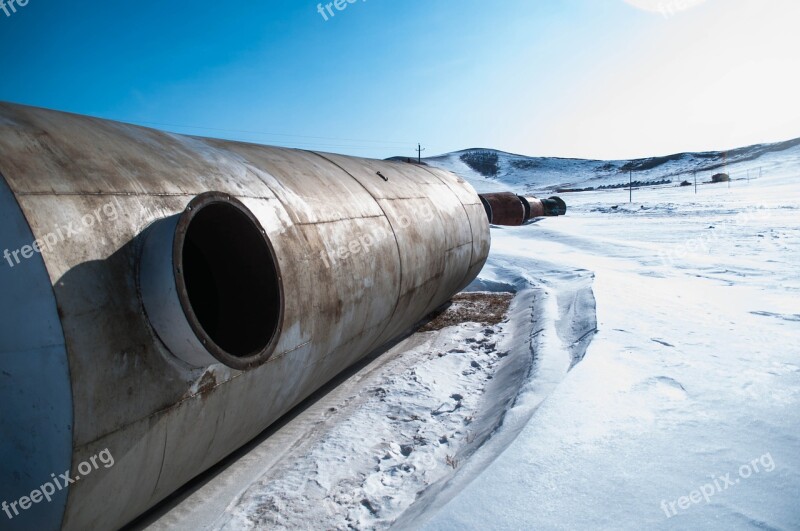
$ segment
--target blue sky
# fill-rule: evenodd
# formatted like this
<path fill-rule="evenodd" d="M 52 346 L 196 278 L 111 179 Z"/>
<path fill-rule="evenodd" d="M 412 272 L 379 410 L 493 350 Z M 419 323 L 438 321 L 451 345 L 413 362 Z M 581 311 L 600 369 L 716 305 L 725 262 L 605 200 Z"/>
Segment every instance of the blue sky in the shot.
<path fill-rule="evenodd" d="M 651 0 L 402 0 L 358 0 L 325 21 L 312 0 L 242 1 L 171 0 L 162 2 L 31 0 L 9 17 L 0 10 L 0 99 L 138 123 L 180 132 L 368 156 L 412 155 L 418 141 L 429 155 L 478 145 L 526 154 L 606 158 L 658 155 L 684 150 L 722 148 L 800 136 L 798 60 L 800 3 L 795 0 L 692 0 L 693 8 L 664 15 L 646 10 Z"/>

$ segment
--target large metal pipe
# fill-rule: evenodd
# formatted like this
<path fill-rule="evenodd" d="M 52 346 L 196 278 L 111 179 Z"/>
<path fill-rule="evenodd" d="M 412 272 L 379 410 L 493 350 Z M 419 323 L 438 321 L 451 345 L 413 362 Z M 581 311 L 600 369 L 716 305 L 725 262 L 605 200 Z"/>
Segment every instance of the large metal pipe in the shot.
<path fill-rule="evenodd" d="M 346 367 L 402 333 L 471 282 L 483 267 L 489 251 L 489 226 L 479 197 L 467 183 L 451 173 L 428 167 L 171 134 L 120 123 L 9 104 L 0 104 L 0 253 L 0 287 L 4 306 L 0 327 L 0 501 L 15 502 L 13 519 L 0 512 L 3 529 L 112 529 L 124 525 L 248 441 Z M 81 478 L 37 502 L 32 494 L 67 470 Z"/>

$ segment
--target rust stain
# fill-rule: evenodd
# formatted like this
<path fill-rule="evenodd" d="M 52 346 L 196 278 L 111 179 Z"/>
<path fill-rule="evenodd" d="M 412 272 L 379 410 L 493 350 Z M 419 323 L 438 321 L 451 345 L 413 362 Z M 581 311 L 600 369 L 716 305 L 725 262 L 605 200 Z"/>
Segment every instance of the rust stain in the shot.
<path fill-rule="evenodd" d="M 217 387 L 217 381 L 215 376 L 210 372 L 206 372 L 201 379 L 198 388 L 198 395 L 205 398 L 211 391 Z"/>

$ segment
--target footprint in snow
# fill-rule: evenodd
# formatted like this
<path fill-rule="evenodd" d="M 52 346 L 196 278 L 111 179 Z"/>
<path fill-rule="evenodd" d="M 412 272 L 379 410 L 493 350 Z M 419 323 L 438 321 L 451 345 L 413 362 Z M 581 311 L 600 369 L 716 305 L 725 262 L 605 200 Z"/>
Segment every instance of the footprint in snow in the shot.
<path fill-rule="evenodd" d="M 662 340 L 654 338 L 651 338 L 651 341 L 655 342 L 662 345 L 672 348 L 674 348 L 674 345 Z"/>

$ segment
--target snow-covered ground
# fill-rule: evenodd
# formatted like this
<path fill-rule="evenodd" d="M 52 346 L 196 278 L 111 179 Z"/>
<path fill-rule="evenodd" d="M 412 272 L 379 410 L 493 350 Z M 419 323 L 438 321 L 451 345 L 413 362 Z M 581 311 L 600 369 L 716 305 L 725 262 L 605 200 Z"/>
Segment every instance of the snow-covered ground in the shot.
<path fill-rule="evenodd" d="M 800 185 L 800 165 L 774 163 L 761 179 L 700 187 L 697 196 L 692 188 L 658 188 L 637 190 L 629 206 L 627 190 L 568 194 L 568 217 L 494 233 L 492 265 L 524 263 L 532 270 L 593 271 L 599 330 L 583 359 L 539 408 L 513 443 L 470 483 L 453 481 L 452 496 L 443 496 L 442 509 L 404 523 L 429 529 L 800 529 Z"/>
<path fill-rule="evenodd" d="M 730 164 L 732 185 L 666 186 L 634 190 L 634 203 L 628 204 L 628 190 L 567 193 L 568 216 L 518 228 L 494 228 L 490 262 L 471 290 L 516 293 L 506 321 L 492 326 L 465 323 L 439 332 L 415 334 L 354 370 L 261 438 L 141 523 L 153 529 L 361 529 L 394 527 L 400 529 L 800 529 L 800 164 L 800 150 L 793 148 Z M 460 172 L 482 189 L 543 190 L 554 183 L 528 174 L 507 174 L 505 181 L 492 181 L 464 171 L 457 156 L 433 162 Z M 763 168 L 761 179 L 742 179 L 756 168 Z"/>
<path fill-rule="evenodd" d="M 418 332 L 372 358 L 317 395 L 293 416 L 134 526 L 153 529 L 364 529 L 389 527 L 400 517 L 425 510 L 426 501 L 435 499 L 456 476 L 463 477 L 464 464 L 476 462 L 475 452 L 491 446 L 490 456 L 501 452 L 522 429 L 537 405 L 561 382 L 571 366 L 582 358 L 596 326 L 590 276 L 587 272 L 564 274 L 558 270 L 534 278 L 523 271 L 496 271 L 505 281 L 493 281 L 489 273 L 472 285 L 473 297 L 514 297 L 504 319 L 495 325 L 468 320 L 435 332 Z M 530 387 L 534 364 L 538 365 L 535 394 L 526 405 L 507 415 L 525 385 Z M 463 313 L 464 302 L 455 302 L 443 316 L 447 320 L 461 313 L 484 316 L 480 307 Z M 556 299 L 555 292 L 568 297 Z M 545 277 L 549 286 L 540 284 Z"/>

